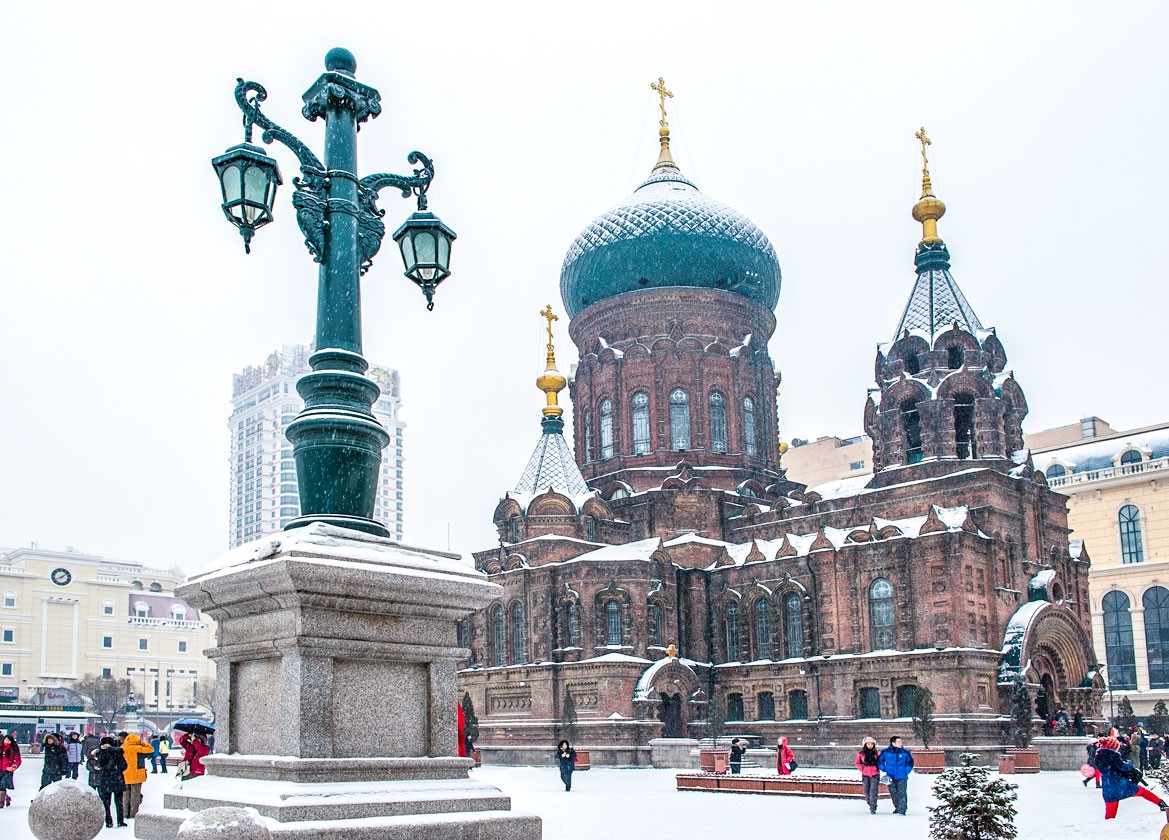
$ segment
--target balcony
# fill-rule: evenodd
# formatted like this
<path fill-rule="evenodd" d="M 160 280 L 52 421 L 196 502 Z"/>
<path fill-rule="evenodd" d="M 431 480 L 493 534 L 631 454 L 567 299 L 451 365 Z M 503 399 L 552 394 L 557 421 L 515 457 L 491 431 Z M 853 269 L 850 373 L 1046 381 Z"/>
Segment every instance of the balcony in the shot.
<path fill-rule="evenodd" d="M 201 631 L 207 629 L 206 622 L 179 620 L 168 618 L 144 617 L 133 616 L 128 619 L 128 623 L 132 626 L 191 631 Z"/>
<path fill-rule="evenodd" d="M 1145 461 L 1100 469 L 1083 471 L 1047 479 L 1049 487 L 1056 489 L 1084 483 L 1094 482 L 1143 474 L 1169 471 L 1169 456 Z"/>

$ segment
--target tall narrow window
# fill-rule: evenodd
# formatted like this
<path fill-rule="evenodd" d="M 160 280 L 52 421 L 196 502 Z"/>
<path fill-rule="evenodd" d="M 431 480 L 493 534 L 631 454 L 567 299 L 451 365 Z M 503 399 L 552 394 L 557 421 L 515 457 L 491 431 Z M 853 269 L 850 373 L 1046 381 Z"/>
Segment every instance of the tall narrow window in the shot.
<path fill-rule="evenodd" d="M 1129 598 L 1122 592 L 1114 590 L 1107 593 L 1102 600 L 1107 670 L 1106 677 L 1110 690 L 1133 690 L 1137 689 L 1136 676 L 1134 641 Z"/>
<path fill-rule="evenodd" d="M 1143 549 L 1141 533 L 1140 509 L 1133 505 L 1126 505 L 1120 509 L 1118 516 L 1122 555 L 1122 562 L 1127 564 L 1143 562 Z"/>
<path fill-rule="evenodd" d="M 492 644 L 492 666 L 502 666 L 507 664 L 506 657 L 506 633 L 504 611 L 502 605 L 496 605 L 492 611 L 491 622 Z"/>
<path fill-rule="evenodd" d="M 741 693 L 729 693 L 727 696 L 727 710 L 726 712 L 727 720 L 736 721 L 742 721 L 744 718 L 744 708 L 743 697 Z"/>
<path fill-rule="evenodd" d="M 670 414 L 671 448 L 675 450 L 690 450 L 690 411 L 688 394 L 683 389 L 677 388 L 670 395 Z"/>
<path fill-rule="evenodd" d="M 459 621 L 457 625 L 458 645 L 464 648 L 471 648 L 472 631 L 471 618 L 467 617 Z"/>
<path fill-rule="evenodd" d="M 740 660 L 739 610 L 737 603 L 731 602 L 726 606 L 724 626 L 726 661 L 731 662 Z"/>
<path fill-rule="evenodd" d="M 615 601 L 609 601 L 606 606 L 605 612 L 606 618 L 606 644 L 609 646 L 620 646 L 622 643 L 622 620 L 620 608 L 620 604 Z"/>
<path fill-rule="evenodd" d="M 1156 585 L 1145 592 L 1143 599 L 1146 644 L 1149 672 L 1150 688 L 1157 689 L 1169 687 L 1169 590 Z"/>
<path fill-rule="evenodd" d="M 796 593 L 790 593 L 785 600 L 786 646 L 786 657 L 791 658 L 800 658 L 804 656 L 803 621 L 801 599 Z"/>
<path fill-rule="evenodd" d="M 910 398 L 902 402 L 900 409 L 905 441 L 905 455 L 907 464 L 919 463 L 923 458 L 920 424 L 920 420 L 916 402 L 914 398 Z"/>
<path fill-rule="evenodd" d="M 881 718 L 879 689 L 872 687 L 860 688 L 859 697 L 859 711 L 858 716 L 861 718 Z"/>
<path fill-rule="evenodd" d="M 891 649 L 895 647 L 893 587 L 887 579 L 879 578 L 871 584 L 869 591 L 870 632 L 871 646 L 873 650 Z"/>
<path fill-rule="evenodd" d="M 743 398 L 743 428 L 744 450 L 747 455 L 752 456 L 757 456 L 757 445 L 755 411 L 754 402 L 750 397 Z"/>
<path fill-rule="evenodd" d="M 772 642 L 771 633 L 771 607 L 769 602 L 763 598 L 755 603 L 755 655 L 757 659 L 771 659 L 772 651 L 771 646 Z"/>
<path fill-rule="evenodd" d="M 897 717 L 906 718 L 911 718 L 916 710 L 917 698 L 917 694 L 918 690 L 916 685 L 902 685 L 897 688 L 896 694 L 897 710 Z"/>
<path fill-rule="evenodd" d="M 651 452 L 650 441 L 650 427 L 648 406 L 649 398 L 647 393 L 639 391 L 633 395 L 631 402 L 632 408 L 632 420 L 633 454 L 645 454 Z"/>
<path fill-rule="evenodd" d="M 520 664 L 525 661 L 524 650 L 524 612 L 522 603 L 516 602 L 511 609 L 511 664 Z"/>
<path fill-rule="evenodd" d="M 798 720 L 804 720 L 808 719 L 808 698 L 807 691 L 800 689 L 791 691 L 788 695 L 789 715 L 789 719 Z"/>
<path fill-rule="evenodd" d="M 561 628 L 561 647 L 579 647 L 579 608 L 576 602 L 570 601 L 563 606 Z"/>
<path fill-rule="evenodd" d="M 947 349 L 947 355 L 948 367 L 951 369 L 958 369 L 963 366 L 964 358 L 963 348 L 958 345 L 950 345 Z"/>
<path fill-rule="evenodd" d="M 584 430 L 584 448 L 585 462 L 589 463 L 593 461 L 593 440 L 592 417 L 591 412 L 586 411 L 583 418 Z"/>
<path fill-rule="evenodd" d="M 757 693 L 756 708 L 756 719 L 770 721 L 775 719 L 775 706 L 773 693 L 769 691 L 765 691 Z"/>
<path fill-rule="evenodd" d="M 905 358 L 905 368 L 907 373 L 911 375 L 916 375 L 920 373 L 920 364 L 919 359 L 916 353 L 912 353 Z"/>
<path fill-rule="evenodd" d="M 957 455 L 959 459 L 968 459 L 977 458 L 977 442 L 975 430 L 975 411 L 974 400 L 971 395 L 963 393 L 956 395 L 954 411 L 955 435 Z"/>
<path fill-rule="evenodd" d="M 720 393 L 716 391 L 710 394 L 709 403 L 709 413 L 711 448 L 711 452 L 725 453 L 727 449 L 727 421 L 725 397 Z"/>
<path fill-rule="evenodd" d="M 612 402 L 607 398 L 602 400 L 599 407 L 600 425 L 600 459 L 607 459 L 612 457 L 614 453 L 612 413 Z"/>
<path fill-rule="evenodd" d="M 647 634 L 648 644 L 658 646 L 662 645 L 663 641 L 662 628 L 662 611 L 660 605 L 655 602 L 651 601 L 647 604 Z"/>

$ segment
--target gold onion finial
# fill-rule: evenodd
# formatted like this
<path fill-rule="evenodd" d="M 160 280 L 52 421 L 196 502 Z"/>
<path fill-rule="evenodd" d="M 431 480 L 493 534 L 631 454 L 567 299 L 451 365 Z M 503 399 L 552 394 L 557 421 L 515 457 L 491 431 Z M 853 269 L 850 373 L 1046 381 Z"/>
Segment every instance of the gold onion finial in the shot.
<path fill-rule="evenodd" d="M 912 210 L 912 217 L 923 225 L 923 238 L 919 244 L 937 243 L 942 241 L 937 232 L 937 220 L 943 216 L 946 210 L 944 203 L 934 196 L 928 168 L 927 147 L 933 143 L 925 133 L 925 128 L 921 127 L 915 134 L 922 146 L 921 152 L 923 160 L 922 181 L 922 194 L 920 199 L 914 206 Z"/>
<path fill-rule="evenodd" d="M 659 133 L 661 149 L 658 160 L 652 169 L 656 170 L 663 167 L 677 167 L 670 152 L 669 141 L 669 128 L 667 123 L 665 102 L 666 98 L 673 98 L 674 94 L 666 88 L 663 77 L 659 77 L 658 83 L 651 83 L 651 89 L 659 94 L 661 115 Z"/>
<path fill-rule="evenodd" d="M 536 381 L 537 387 L 546 393 L 547 403 L 542 412 L 545 417 L 560 417 L 563 413 L 563 409 L 558 406 L 558 393 L 567 386 L 567 380 L 557 371 L 555 359 L 552 330 L 552 322 L 558 320 L 558 316 L 554 314 L 550 304 L 538 313 L 547 320 L 547 340 L 546 367 L 544 373 Z"/>

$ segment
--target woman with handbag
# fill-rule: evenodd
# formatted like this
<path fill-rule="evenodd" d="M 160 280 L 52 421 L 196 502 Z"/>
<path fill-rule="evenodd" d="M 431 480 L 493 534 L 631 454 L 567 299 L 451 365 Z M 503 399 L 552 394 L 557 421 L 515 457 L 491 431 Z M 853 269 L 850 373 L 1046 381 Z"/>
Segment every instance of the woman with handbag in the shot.
<path fill-rule="evenodd" d="M 209 754 L 210 750 L 203 736 L 199 734 L 185 733 L 179 737 L 178 743 L 184 750 L 183 764 L 188 766 L 184 769 L 180 763 L 179 774 L 181 779 L 186 780 L 196 776 L 201 776 L 205 774 L 205 769 L 202 763 L 202 758 Z"/>
<path fill-rule="evenodd" d="M 14 772 L 21 764 L 21 756 L 19 747 L 14 736 L 6 735 L 0 743 L 0 809 L 11 804 L 11 798 L 7 791 L 14 789 Z"/>
<path fill-rule="evenodd" d="M 855 762 L 857 769 L 861 772 L 865 798 L 871 814 L 875 814 L 877 809 L 880 779 L 879 758 L 875 738 L 868 736 L 863 739 L 861 748 L 856 757 Z"/>
<path fill-rule="evenodd" d="M 786 737 L 780 737 L 777 746 L 777 774 L 782 775 L 789 775 L 796 769 L 797 765 L 794 758 L 794 755 L 788 745 L 788 741 Z"/>

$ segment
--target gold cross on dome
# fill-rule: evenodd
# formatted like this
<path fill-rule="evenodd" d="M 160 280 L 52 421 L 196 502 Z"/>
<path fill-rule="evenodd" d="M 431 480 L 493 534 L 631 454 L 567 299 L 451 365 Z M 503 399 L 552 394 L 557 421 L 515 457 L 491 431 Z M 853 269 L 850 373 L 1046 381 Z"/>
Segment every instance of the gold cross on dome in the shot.
<path fill-rule="evenodd" d="M 923 168 L 928 170 L 927 146 L 932 144 L 932 142 L 926 135 L 924 127 L 922 127 L 915 133 L 915 137 L 921 141 L 922 145 Z"/>
<path fill-rule="evenodd" d="M 659 77 L 658 83 L 651 83 L 651 89 L 659 93 L 660 99 L 661 118 L 660 122 L 662 127 L 666 129 L 666 114 L 665 101 L 667 97 L 673 98 L 674 94 L 665 88 L 664 77 Z"/>
<path fill-rule="evenodd" d="M 552 326 L 552 322 L 558 320 L 558 316 L 554 314 L 550 304 L 538 313 L 547 320 L 548 345 L 551 346 L 553 342 Z"/>

